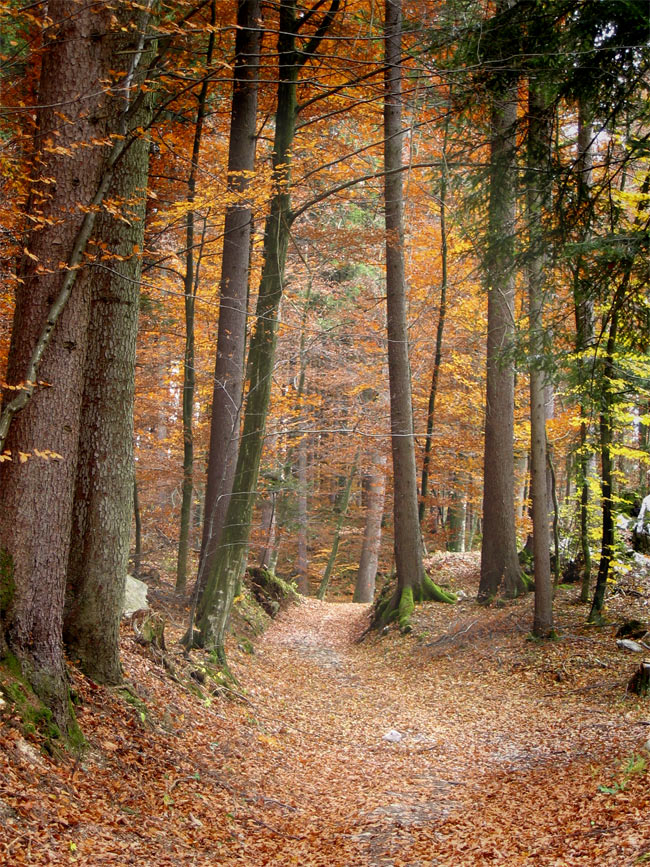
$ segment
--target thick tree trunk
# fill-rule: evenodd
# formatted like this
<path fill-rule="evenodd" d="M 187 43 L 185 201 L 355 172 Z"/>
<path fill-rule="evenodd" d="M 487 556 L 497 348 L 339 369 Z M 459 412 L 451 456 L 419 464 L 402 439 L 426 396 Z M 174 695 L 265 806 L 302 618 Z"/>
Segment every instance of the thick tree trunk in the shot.
<path fill-rule="evenodd" d="M 387 457 L 379 452 L 374 452 L 371 457 L 371 466 L 368 473 L 368 499 L 366 511 L 363 541 L 353 600 L 354 602 L 369 603 L 374 600 L 376 578 L 381 544 L 381 534 L 384 509 Z"/>
<path fill-rule="evenodd" d="M 49 385 L 37 387 L 30 402 L 13 419 L 6 442 L 13 459 L 0 464 L 3 507 L 0 513 L 0 546 L 2 593 L 2 624 L 8 648 L 18 658 L 28 679 L 64 729 L 71 721 L 62 648 L 63 609 L 77 459 L 79 426 L 90 304 L 88 288 L 78 287 L 65 305 L 42 358 L 38 379 Z M 49 0 L 49 20 L 40 81 L 35 175 L 56 180 L 56 184 L 36 182 L 28 207 L 37 227 L 30 234 L 21 266 L 7 376 L 9 384 L 21 382 L 67 271 L 59 263 L 71 257 L 88 209 L 102 182 L 106 152 L 102 147 L 82 148 L 82 144 L 105 137 L 106 97 L 98 83 L 107 80 L 112 58 L 109 11 L 63 0 Z M 57 459 L 43 460 L 35 456 L 35 450 L 50 450 L 61 456 Z M 19 454 L 32 456 L 23 462 Z"/>
<path fill-rule="evenodd" d="M 140 250 L 144 247 L 144 225 L 149 159 L 149 139 L 145 136 L 133 142 L 116 168 L 109 195 L 127 204 L 118 218 L 106 212 L 97 219 L 95 234 L 104 254 L 113 257 L 108 268 L 96 267 L 81 279 L 90 283 L 91 314 L 80 429 L 79 452 L 65 604 L 64 638 L 69 654 L 89 677 L 100 683 L 120 683 L 119 630 L 129 551 L 134 485 L 133 445 L 133 407 L 135 384 L 135 361 L 141 268 Z M 155 43 L 146 39 L 148 16 L 145 12 L 134 43 L 124 46 L 125 55 L 139 62 L 141 70 L 153 56 Z M 147 128 L 151 118 L 151 99 L 146 99 L 132 122 L 135 127 Z M 141 73 L 129 67 L 123 74 L 129 81 L 142 82 Z M 122 111 L 126 111 L 135 94 L 127 92 L 125 105 L 122 93 Z"/>
<path fill-rule="evenodd" d="M 528 148 L 527 215 L 529 226 L 528 292 L 529 296 L 529 370 L 531 439 L 530 460 L 535 596 L 533 634 L 538 637 L 548 637 L 553 629 L 552 589 L 550 563 L 549 510 L 547 476 L 546 403 L 546 377 L 540 362 L 544 355 L 543 336 L 543 302 L 546 271 L 545 241 L 543 226 L 549 202 L 550 183 L 549 170 L 552 127 L 550 114 L 538 82 L 533 79 L 529 81 L 528 118 Z"/>
<path fill-rule="evenodd" d="M 246 194 L 250 184 L 255 161 L 258 76 L 261 39 L 260 22 L 260 0 L 238 0 L 238 6 L 228 167 L 228 189 L 239 196 L 239 200 L 228 206 L 225 219 L 219 314 L 203 529 L 198 577 L 198 593 L 202 592 L 213 564 L 230 499 L 237 457 L 244 378 L 244 366 L 252 213 Z"/>
<path fill-rule="evenodd" d="M 485 275 L 488 293 L 487 382 L 485 421 L 483 521 L 479 601 L 488 601 L 501 592 L 508 596 L 518 596 L 524 589 L 517 552 L 514 506 L 514 365 L 508 355 L 512 347 L 514 332 L 514 299 L 515 277 L 514 246 L 517 166 L 516 159 L 517 82 L 508 83 L 498 82 L 492 94 L 491 114 L 492 132 L 490 155 L 488 249 Z"/>

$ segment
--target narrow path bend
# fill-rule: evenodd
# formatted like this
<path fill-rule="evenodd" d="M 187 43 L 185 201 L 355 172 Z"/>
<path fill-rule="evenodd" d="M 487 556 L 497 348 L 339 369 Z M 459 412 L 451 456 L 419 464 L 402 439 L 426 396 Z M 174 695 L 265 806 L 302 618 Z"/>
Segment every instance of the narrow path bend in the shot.
<path fill-rule="evenodd" d="M 594 827 L 589 815 L 589 796 L 596 791 L 592 766 L 630 750 L 631 734 L 621 721 L 586 707 L 580 695 L 551 708 L 535 685 L 501 667 L 499 654 L 474 660 L 471 651 L 434 656 L 428 649 L 396 637 L 353 643 L 367 622 L 367 606 L 325 603 L 310 599 L 283 613 L 260 642 L 245 675 L 251 698 L 251 735 L 245 748 L 258 775 L 250 780 L 266 809 L 259 823 L 260 865 L 363 865 L 369 867 L 482 864 L 576 864 L 601 862 L 581 859 L 585 835 Z M 557 822 L 562 821 L 567 840 L 559 845 Z M 575 782 L 575 798 L 568 797 L 565 788 Z"/>

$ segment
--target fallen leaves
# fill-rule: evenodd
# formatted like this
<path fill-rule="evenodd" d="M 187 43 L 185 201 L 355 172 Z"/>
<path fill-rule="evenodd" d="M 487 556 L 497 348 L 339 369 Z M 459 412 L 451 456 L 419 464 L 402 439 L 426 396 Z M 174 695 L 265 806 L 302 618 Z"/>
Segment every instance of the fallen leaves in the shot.
<path fill-rule="evenodd" d="M 124 630 L 122 655 L 135 703 L 126 703 L 123 693 L 93 684 L 74 672 L 80 722 L 90 746 L 82 761 L 41 755 L 36 740 L 22 734 L 4 708 L 0 743 L 0 863 L 62 864 L 215 865 L 367 865 L 621 865 L 643 863 L 650 851 L 648 779 L 642 758 L 647 705 L 624 696 L 629 663 L 607 630 L 585 629 L 582 609 L 572 603 L 572 591 L 560 591 L 557 609 L 561 640 L 541 645 L 526 640 L 531 598 L 486 610 L 475 605 L 476 558 L 451 554 L 432 564 L 467 594 L 456 606 L 425 605 L 416 610 L 413 636 L 406 638 L 395 632 L 353 643 L 366 626 L 365 606 L 307 601 L 282 613 L 250 655 L 232 645 L 229 657 L 247 701 L 215 698 L 209 707 L 190 689 L 177 682 Z M 174 640 L 181 636 L 183 616 L 168 605 L 168 651 L 178 672 L 195 668 L 199 660 L 185 661 Z M 613 601 L 627 615 L 639 614 L 646 597 Z M 400 739 L 383 740 L 392 729 Z"/>

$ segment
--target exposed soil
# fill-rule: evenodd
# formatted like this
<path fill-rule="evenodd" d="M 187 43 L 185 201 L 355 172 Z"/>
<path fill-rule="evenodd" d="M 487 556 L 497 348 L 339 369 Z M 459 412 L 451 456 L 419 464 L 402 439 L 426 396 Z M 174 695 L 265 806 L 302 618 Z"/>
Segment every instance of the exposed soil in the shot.
<path fill-rule="evenodd" d="M 240 683 L 234 693 L 218 686 L 205 654 L 185 660 L 173 640 L 182 633 L 181 611 L 169 604 L 166 657 L 136 645 L 131 630 L 125 625 L 124 659 L 132 696 L 96 686 L 78 675 L 79 718 L 91 746 L 82 762 L 48 757 L 5 710 L 0 745 L 0 863 L 186 865 L 423 865 L 633 865 L 650 861 L 650 796 L 645 764 L 650 702 L 626 695 L 626 683 L 642 656 L 618 650 L 611 627 L 584 627 L 585 608 L 575 604 L 576 589 L 559 590 L 556 605 L 559 640 L 542 644 L 530 641 L 531 597 L 486 609 L 475 605 L 477 559 L 472 555 L 447 555 L 435 558 L 435 574 L 468 594 L 455 606 L 430 604 L 417 608 L 412 636 L 372 635 L 355 644 L 367 624 L 367 606 L 307 600 L 282 612 L 250 654 L 233 640 L 229 658 Z M 647 579 L 636 574 L 622 582 L 608 609 L 613 622 L 650 616 Z"/>

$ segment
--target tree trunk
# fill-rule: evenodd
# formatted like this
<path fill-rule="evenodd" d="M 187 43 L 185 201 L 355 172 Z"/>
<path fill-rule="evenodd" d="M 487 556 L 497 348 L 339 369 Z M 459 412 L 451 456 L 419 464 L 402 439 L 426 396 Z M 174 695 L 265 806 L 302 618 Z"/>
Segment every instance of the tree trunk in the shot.
<path fill-rule="evenodd" d="M 14 459 L 0 463 L 0 483 L 4 507 L 0 513 L 0 549 L 2 593 L 1 621 L 8 649 L 18 658 L 28 679 L 63 729 L 72 724 L 62 649 L 62 631 L 65 583 L 69 549 L 90 303 L 88 288 L 80 288 L 68 298 L 42 357 L 38 379 L 49 385 L 37 387 L 30 402 L 14 417 L 5 442 Z M 71 15 L 70 0 L 49 0 L 48 27 L 40 80 L 35 175 L 56 180 L 56 184 L 37 182 L 27 207 L 35 223 L 21 265 L 7 375 L 9 384 L 22 382 L 34 349 L 51 312 L 51 305 L 68 276 L 59 263 L 73 258 L 83 225 L 89 224 L 83 209 L 89 209 L 102 183 L 106 153 L 101 146 L 84 149 L 81 145 L 106 135 L 106 95 L 97 84 L 108 79 L 114 45 L 110 30 L 109 10 L 81 5 Z M 35 456 L 35 450 L 50 450 L 61 457 L 45 461 Z M 23 463 L 18 455 L 32 455 Z"/>
<path fill-rule="evenodd" d="M 261 39 L 261 0 L 238 0 L 237 25 L 228 165 L 228 189 L 239 197 L 236 202 L 228 206 L 225 217 L 218 328 L 202 540 L 196 592 L 201 593 L 212 569 L 232 490 L 239 439 L 240 418 L 243 390 L 252 216 L 252 208 L 246 197 L 255 162 L 258 76 Z"/>
<path fill-rule="evenodd" d="M 589 600 L 591 577 L 591 554 L 589 542 L 589 469 L 591 458 L 589 442 L 588 408 L 583 396 L 580 405 L 580 423 L 577 469 L 578 473 L 577 484 L 580 494 L 580 544 L 584 568 L 580 599 L 583 603 Z M 593 307 L 589 275 L 584 273 L 582 257 L 578 255 L 573 278 L 574 309 L 576 328 L 575 344 L 579 387 L 583 393 L 587 389 L 590 375 L 590 366 L 582 357 L 594 340 Z M 577 204 L 578 210 L 585 210 L 589 200 L 593 179 L 593 132 L 587 107 L 582 101 L 579 106 L 578 129 L 578 155 L 576 170 L 578 182 Z M 586 243 L 590 234 L 589 223 L 582 230 L 581 240 Z"/>
<path fill-rule="evenodd" d="M 248 390 L 233 486 L 219 546 L 209 570 L 206 586 L 198 607 L 198 634 L 191 639 L 202 646 L 211 646 L 225 664 L 224 639 L 237 579 L 245 563 L 269 403 L 277 330 L 278 311 L 283 289 L 285 263 L 291 222 L 290 193 L 291 148 L 295 134 L 297 110 L 296 97 L 298 74 L 306 59 L 314 54 L 339 8 L 339 0 L 333 0 L 324 14 L 315 34 L 301 53 L 295 49 L 300 23 L 297 19 L 295 0 L 285 0 L 281 3 L 278 41 L 279 65 L 278 97 L 273 156 L 274 190 L 265 227 L 264 260 L 256 310 L 256 323 L 251 339 L 247 369 Z"/>
<path fill-rule="evenodd" d="M 612 431 L 613 394 L 616 387 L 614 380 L 615 376 L 614 357 L 619 312 L 617 306 L 620 296 L 618 292 L 612 308 L 603 374 L 600 418 L 599 422 L 600 432 L 602 510 L 602 531 L 601 552 L 595 590 L 588 622 L 600 622 L 602 617 L 610 565 L 614 555 L 615 532 L 612 495 L 612 457 L 611 450 L 613 438 Z"/>
<path fill-rule="evenodd" d="M 501 591 L 507 596 L 517 596 L 525 589 L 518 560 L 514 508 L 514 366 L 507 354 L 511 352 L 514 333 L 514 299 L 515 277 L 514 246 L 516 183 L 517 172 L 516 157 L 517 81 L 497 82 L 491 96 L 492 139 L 490 145 L 489 214 L 486 280 L 488 293 L 487 382 L 485 421 L 483 523 L 479 601 L 487 602 Z M 498 11 L 508 7 L 504 0 L 496 5 Z"/>
<path fill-rule="evenodd" d="M 356 475 L 359 457 L 359 452 L 357 452 L 343 491 L 341 501 L 339 505 L 339 514 L 335 530 L 332 546 L 326 567 L 318 589 L 317 596 L 318 600 L 324 600 L 327 592 L 331 576 L 337 556 L 341 533 L 347 514 L 353 482 Z"/>
<path fill-rule="evenodd" d="M 354 602 L 369 603 L 373 601 L 375 590 L 376 577 L 381 544 L 381 533 L 384 508 L 387 457 L 383 454 L 374 451 L 371 457 L 371 465 L 368 475 L 368 499 L 366 511 L 363 541 L 353 600 Z"/>
<path fill-rule="evenodd" d="M 197 214 L 193 210 L 196 192 L 196 183 L 208 89 L 208 76 L 205 76 L 199 93 L 187 193 L 188 212 L 186 224 L 184 294 L 185 322 L 185 342 L 183 372 L 182 420 L 183 430 L 183 476 L 175 591 L 183 595 L 186 589 L 194 484 L 194 446 L 193 425 L 195 382 L 195 304 L 199 280 L 200 254 L 195 266 L 195 226 Z M 213 28 L 208 38 L 206 57 L 206 69 L 211 69 L 215 38 Z M 216 16 L 216 0 L 211 1 L 211 27 L 215 28 Z"/>
<path fill-rule="evenodd" d="M 388 352 L 394 503 L 394 549 L 398 588 L 390 599 L 376 611 L 376 623 L 381 624 L 396 616 L 403 631 L 410 631 L 410 618 L 415 602 L 426 598 L 438 598 L 442 601 L 453 601 L 431 582 L 424 573 L 423 550 L 418 511 L 418 497 L 411 395 L 403 228 L 402 151 L 403 137 L 401 121 L 401 47 L 402 25 L 401 0 L 385 0 L 385 31 L 384 170 L 384 199 L 386 242 L 386 279 Z"/>
<path fill-rule="evenodd" d="M 71 658 L 97 683 L 120 683 L 119 631 L 129 551 L 134 478 L 133 451 L 133 409 L 140 284 L 149 157 L 149 140 L 145 135 L 132 143 L 116 168 L 109 194 L 126 203 L 118 217 L 103 212 L 97 220 L 95 234 L 104 255 L 111 255 L 110 268 L 98 267 L 86 273 L 79 282 L 90 283 L 91 313 L 80 428 L 79 451 L 64 616 L 64 640 Z M 142 68 L 153 56 L 156 44 L 147 40 L 148 12 L 144 12 L 133 44 L 125 44 L 122 51 Z M 131 66 L 124 71 L 124 78 L 132 83 L 114 111 L 126 112 L 132 99 L 131 87 L 142 82 L 142 73 Z M 147 128 L 151 119 L 152 101 L 147 98 L 132 120 L 133 126 Z"/>
<path fill-rule="evenodd" d="M 427 418 L 425 444 L 421 478 L 421 483 L 418 515 L 421 526 L 426 513 L 434 423 L 435 404 L 441 365 L 443 336 L 446 317 L 448 278 L 448 248 L 446 218 L 447 177 L 448 171 L 446 157 L 451 106 L 449 103 L 446 115 L 441 166 L 440 193 L 441 270 L 440 303 L 436 335 L 434 362 L 427 411 Z"/>
<path fill-rule="evenodd" d="M 307 466 L 307 437 L 302 435 L 296 447 L 297 457 L 297 478 L 298 490 L 297 517 L 298 521 L 297 534 L 297 546 L 296 569 L 298 580 L 298 590 L 304 595 L 309 595 L 309 583 L 308 570 L 309 566 L 308 555 L 308 531 Z"/>
<path fill-rule="evenodd" d="M 450 493 L 450 501 L 447 512 L 446 524 L 447 534 L 447 550 L 451 552 L 464 552 L 464 543 L 466 512 L 466 501 L 464 491 L 460 488 L 458 471 L 453 473 L 453 483 L 454 487 Z"/>
<path fill-rule="evenodd" d="M 547 481 L 546 394 L 546 377 L 541 362 L 544 354 L 543 335 L 543 302 L 546 273 L 545 240 L 543 226 L 549 204 L 549 162 L 552 127 L 550 114 L 538 82 L 531 78 L 529 83 L 528 118 L 528 149 L 527 216 L 529 227 L 528 291 L 529 297 L 529 368 L 531 440 L 530 460 L 535 596 L 533 635 L 544 638 L 549 636 L 553 629 L 552 589 L 550 565 L 549 513 Z"/>

